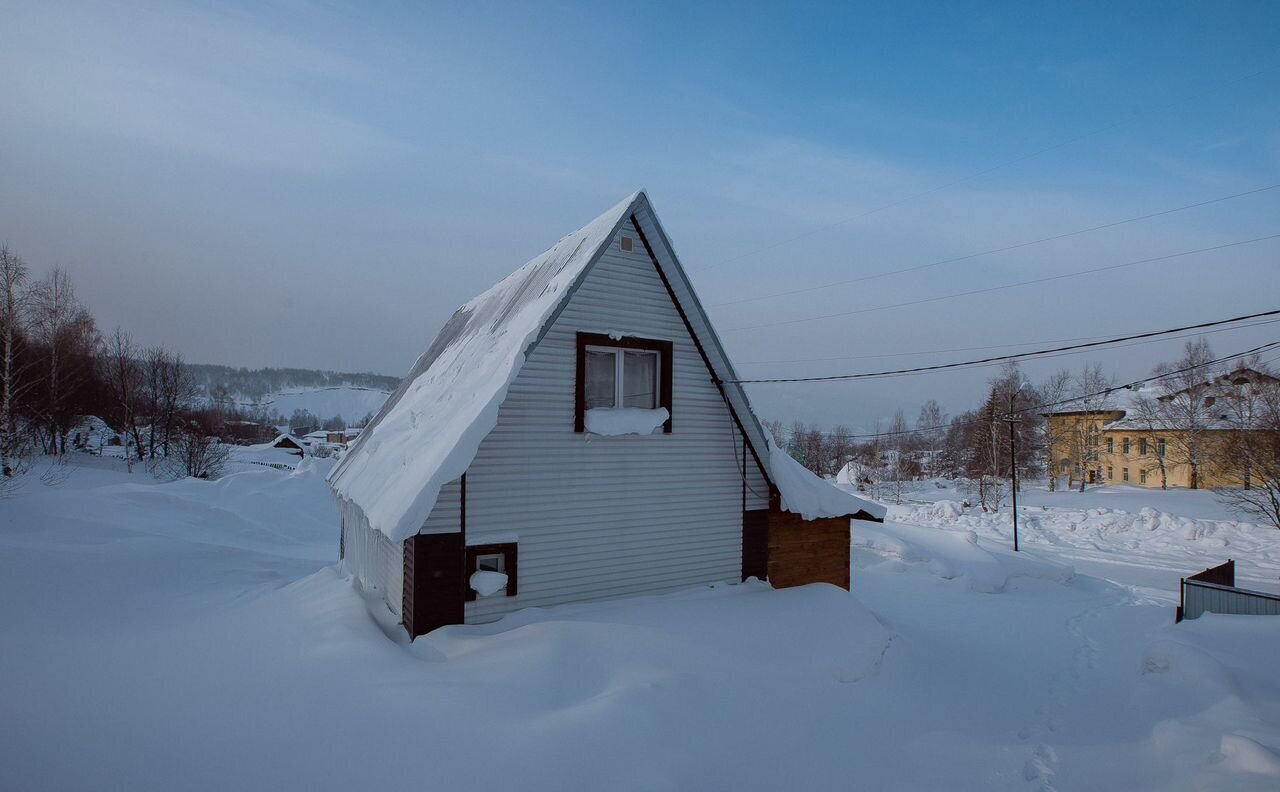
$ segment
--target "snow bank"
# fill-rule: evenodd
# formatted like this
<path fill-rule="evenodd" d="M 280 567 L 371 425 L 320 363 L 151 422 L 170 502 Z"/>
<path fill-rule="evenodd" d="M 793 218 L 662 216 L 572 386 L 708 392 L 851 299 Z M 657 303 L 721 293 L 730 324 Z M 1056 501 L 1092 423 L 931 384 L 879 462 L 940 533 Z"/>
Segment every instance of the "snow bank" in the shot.
<path fill-rule="evenodd" d="M 651 434 L 669 418 L 669 412 L 664 408 L 651 409 L 635 408 L 594 408 L 586 411 L 584 417 L 586 431 L 595 435 L 616 436 L 632 434 L 640 435 Z"/>
<path fill-rule="evenodd" d="M 529 262 L 455 312 L 391 398 L 335 470 L 330 480 L 336 492 L 360 506 L 372 526 L 397 542 L 415 533 L 430 513 L 442 486 L 465 473 L 485 436 L 495 427 L 499 408 L 538 333 L 603 245 L 607 243 L 641 194 L 635 193 Z"/>
<path fill-rule="evenodd" d="M 876 674 L 892 634 L 848 592 L 826 584 L 776 590 L 761 582 L 701 587 L 664 595 L 629 598 L 610 602 L 525 609 L 492 624 L 449 626 L 414 641 L 410 650 L 423 659 L 467 666 L 479 677 L 486 675 L 533 690 L 591 689 L 593 696 L 607 691 L 613 696 L 632 686 L 650 686 L 658 678 L 674 684 L 683 677 L 710 677 L 732 669 L 734 674 L 774 674 L 788 677 L 816 675 L 845 684 Z"/>
<path fill-rule="evenodd" d="M 1067 582 L 1075 575 L 1071 566 L 1013 551 L 981 538 L 972 531 L 956 532 L 896 523 L 877 525 L 860 523 L 852 535 L 853 546 L 912 565 L 921 565 L 932 574 L 945 579 L 962 579 L 970 590 L 987 593 L 1003 592 L 1011 579 L 1022 577 Z"/>
<path fill-rule="evenodd" d="M 1147 506 L 1131 511 L 1095 506 L 1080 508 L 1036 507 L 1019 508 L 1019 533 L 1024 547 L 1053 548 L 1058 554 L 1077 559 L 1168 569 L 1179 575 L 1187 575 L 1234 557 L 1237 561 L 1237 576 L 1262 590 L 1275 590 L 1280 567 L 1280 531 L 1248 522 L 1181 516 Z M 1009 507 L 993 514 L 952 500 L 942 500 L 932 503 L 890 506 L 890 518 L 898 522 L 935 527 L 955 531 L 970 531 L 994 541 L 1008 541 L 1012 534 L 1012 516 Z M 1147 502 L 1158 502 L 1166 494 L 1157 491 L 1148 493 Z"/>
<path fill-rule="evenodd" d="M 875 519 L 883 519 L 886 514 L 886 507 L 859 497 L 839 488 L 820 478 L 796 461 L 784 450 L 769 440 L 769 466 L 773 482 L 780 492 L 782 510 L 800 514 L 805 519 L 848 516 L 863 512 Z"/>

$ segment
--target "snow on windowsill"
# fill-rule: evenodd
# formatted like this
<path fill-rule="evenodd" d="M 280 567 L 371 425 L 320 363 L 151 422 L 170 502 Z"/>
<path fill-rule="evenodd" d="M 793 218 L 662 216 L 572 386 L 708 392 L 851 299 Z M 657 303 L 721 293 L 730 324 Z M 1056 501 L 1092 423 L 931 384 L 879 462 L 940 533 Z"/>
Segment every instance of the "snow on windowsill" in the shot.
<path fill-rule="evenodd" d="M 651 434 L 668 420 L 669 414 L 665 408 L 650 409 L 638 408 L 592 408 L 585 412 L 585 428 L 587 432 L 598 435 L 615 436 L 634 434 L 638 435 Z"/>
<path fill-rule="evenodd" d="M 479 597 L 488 597 L 505 590 L 508 582 L 508 576 L 503 573 L 486 570 L 478 570 L 471 575 L 469 581 L 470 588 L 476 592 Z"/>

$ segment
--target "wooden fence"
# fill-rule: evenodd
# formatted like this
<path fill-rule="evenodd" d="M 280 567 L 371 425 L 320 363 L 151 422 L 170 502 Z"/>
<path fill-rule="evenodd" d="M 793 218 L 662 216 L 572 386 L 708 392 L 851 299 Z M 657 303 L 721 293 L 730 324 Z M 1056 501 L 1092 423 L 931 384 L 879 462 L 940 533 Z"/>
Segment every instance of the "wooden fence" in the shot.
<path fill-rule="evenodd" d="M 1246 615 L 1280 615 L 1280 596 L 1236 587 L 1234 561 L 1229 559 L 1226 563 L 1205 570 L 1180 581 L 1180 603 L 1176 610 L 1175 622 L 1198 617 L 1205 612 Z"/>

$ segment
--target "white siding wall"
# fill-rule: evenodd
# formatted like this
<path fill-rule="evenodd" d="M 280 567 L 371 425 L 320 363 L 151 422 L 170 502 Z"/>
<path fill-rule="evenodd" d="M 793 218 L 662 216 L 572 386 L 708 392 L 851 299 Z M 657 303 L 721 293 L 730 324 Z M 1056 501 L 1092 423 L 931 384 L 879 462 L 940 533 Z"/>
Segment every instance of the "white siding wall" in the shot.
<path fill-rule="evenodd" d="M 347 573 L 355 575 L 366 590 L 380 592 L 390 611 L 399 616 L 402 610 L 403 574 L 403 543 L 393 542 L 380 532 L 371 530 L 361 508 L 344 500 L 340 500 L 344 534 L 344 552 L 343 567 Z"/>
<path fill-rule="evenodd" d="M 620 233 L 635 239 L 633 252 L 621 252 L 617 238 L 527 360 L 500 411 L 497 426 L 482 444 L 467 474 L 467 535 L 472 545 L 493 532 L 519 536 L 519 596 L 483 598 L 466 606 L 467 621 L 486 621 L 518 608 L 659 591 L 706 582 L 739 579 L 741 567 L 742 438 L 650 260 L 628 222 Z M 606 437 L 573 432 L 576 333 L 609 331 L 673 341 L 673 434 Z M 448 487 L 424 527 L 426 531 L 458 530 L 457 482 Z M 767 486 L 748 451 L 747 509 L 766 508 Z"/>

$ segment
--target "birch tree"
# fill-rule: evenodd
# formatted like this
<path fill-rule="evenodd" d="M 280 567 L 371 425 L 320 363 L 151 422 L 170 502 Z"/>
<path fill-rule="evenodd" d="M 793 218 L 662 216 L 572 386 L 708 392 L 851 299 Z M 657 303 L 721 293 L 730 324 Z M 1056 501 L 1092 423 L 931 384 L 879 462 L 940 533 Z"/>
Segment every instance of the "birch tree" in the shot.
<path fill-rule="evenodd" d="M 46 277 L 35 283 L 30 292 L 30 326 L 33 339 L 39 344 L 42 354 L 40 377 L 42 390 L 35 410 L 44 430 L 44 446 L 47 453 L 61 455 L 66 452 L 66 435 L 71 425 L 78 417 L 76 398 L 92 375 L 96 349 L 100 340 L 93 318 L 78 299 L 69 276 L 63 269 L 54 269 Z"/>
<path fill-rule="evenodd" d="M 0 246 L 0 470 L 7 479 L 15 474 L 23 447 L 22 435 L 17 418 L 17 403 L 31 386 L 29 362 L 20 358 L 25 311 L 25 290 L 28 274 L 26 263 L 5 246 Z"/>
<path fill-rule="evenodd" d="M 1205 401 L 1211 389 L 1213 356 L 1207 340 L 1200 338 L 1185 343 L 1183 356 L 1173 364 L 1164 364 L 1155 371 L 1160 378 L 1160 393 L 1156 401 L 1156 410 L 1163 424 L 1173 430 L 1168 435 L 1167 447 L 1173 458 L 1173 464 L 1186 464 L 1189 469 L 1189 488 L 1199 489 L 1201 466 L 1205 460 L 1207 432 L 1212 428 L 1214 412 Z"/>

